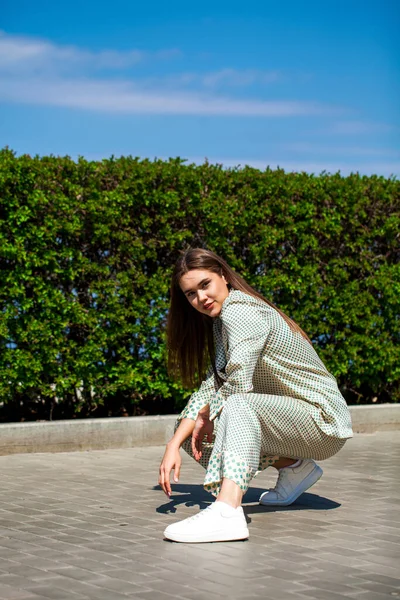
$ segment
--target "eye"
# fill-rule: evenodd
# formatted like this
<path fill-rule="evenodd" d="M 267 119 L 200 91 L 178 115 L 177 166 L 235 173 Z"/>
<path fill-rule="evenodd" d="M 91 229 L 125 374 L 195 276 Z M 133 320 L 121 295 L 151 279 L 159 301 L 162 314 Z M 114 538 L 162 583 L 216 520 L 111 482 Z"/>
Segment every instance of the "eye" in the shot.
<path fill-rule="evenodd" d="M 203 288 L 208 286 L 210 282 L 211 281 L 208 281 L 204 282 L 202 288 L 203 286 Z"/>

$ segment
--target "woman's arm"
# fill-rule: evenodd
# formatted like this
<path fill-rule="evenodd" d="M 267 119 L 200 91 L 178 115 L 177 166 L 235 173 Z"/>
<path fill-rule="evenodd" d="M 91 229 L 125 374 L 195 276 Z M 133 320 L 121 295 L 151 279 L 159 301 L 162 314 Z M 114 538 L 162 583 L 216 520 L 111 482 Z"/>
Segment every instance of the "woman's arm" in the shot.
<path fill-rule="evenodd" d="M 159 484 L 167 496 L 170 497 L 171 493 L 170 475 L 172 470 L 174 470 L 174 481 L 178 483 L 181 465 L 180 447 L 185 440 L 191 436 L 195 426 L 195 420 L 188 418 L 183 418 L 171 439 L 167 444 L 165 452 L 159 470 Z"/>
<path fill-rule="evenodd" d="M 202 449 L 204 438 L 206 438 L 208 443 L 212 443 L 213 432 L 214 430 L 214 425 L 213 421 L 210 421 L 210 406 L 208 405 L 199 411 L 195 424 L 194 430 L 192 434 L 192 442 L 191 447 L 194 458 L 198 461 L 202 458 Z"/>
<path fill-rule="evenodd" d="M 212 397 L 216 392 L 218 388 L 216 384 L 213 370 L 211 366 L 207 373 L 206 378 L 202 383 L 197 391 L 192 394 L 187 404 L 178 417 L 178 420 L 182 420 L 186 418 L 192 419 L 194 421 L 196 420 L 199 410 L 201 409 L 209 403 Z"/>
<path fill-rule="evenodd" d="M 167 446 L 175 447 L 179 449 L 185 440 L 189 438 L 192 434 L 194 429 L 195 423 L 194 419 L 187 418 L 183 418 L 181 421 L 172 438 L 168 443 Z"/>

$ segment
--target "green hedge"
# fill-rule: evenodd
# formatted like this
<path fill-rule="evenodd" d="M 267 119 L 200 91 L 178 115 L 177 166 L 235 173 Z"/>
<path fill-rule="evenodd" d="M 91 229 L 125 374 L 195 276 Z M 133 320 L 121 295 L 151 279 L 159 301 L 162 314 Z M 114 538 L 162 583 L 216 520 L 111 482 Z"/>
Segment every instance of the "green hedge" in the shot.
<path fill-rule="evenodd" d="M 224 170 L 220 165 L 186 165 L 180 158 L 153 162 L 130 157 L 92 162 L 55 157 L 18 157 L 8 149 L 0 150 L 0 258 L 1 264 L 0 315 L 0 420 L 140 414 L 177 411 L 190 393 L 168 379 L 165 366 L 165 324 L 171 268 L 183 247 L 204 246 L 221 255 L 254 286 L 294 318 L 306 330 L 349 402 L 398 401 L 400 396 L 399 315 L 399 207 L 400 183 L 393 178 L 329 175 L 316 176 L 250 168 Z"/>

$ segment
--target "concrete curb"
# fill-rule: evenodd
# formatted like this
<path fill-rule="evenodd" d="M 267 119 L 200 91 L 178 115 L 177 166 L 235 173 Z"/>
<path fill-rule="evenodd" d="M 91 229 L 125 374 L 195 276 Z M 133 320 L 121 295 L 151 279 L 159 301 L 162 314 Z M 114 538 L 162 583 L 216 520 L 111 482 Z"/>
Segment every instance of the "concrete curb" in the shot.
<path fill-rule="evenodd" d="M 400 429 L 400 404 L 383 404 L 379 405 L 367 405 L 351 406 L 349 407 L 351 415 L 354 433 L 373 433 L 377 431 L 392 430 Z"/>
<path fill-rule="evenodd" d="M 70 420 L 47 422 L 12 423 L 0 424 L 0 455 L 6 455 L 20 453 L 59 452 L 154 446 L 166 444 L 172 436 L 176 415 L 96 419 Z M 384 404 L 380 405 L 350 406 L 354 433 L 371 433 L 384 430 L 400 429 L 400 404 Z"/>

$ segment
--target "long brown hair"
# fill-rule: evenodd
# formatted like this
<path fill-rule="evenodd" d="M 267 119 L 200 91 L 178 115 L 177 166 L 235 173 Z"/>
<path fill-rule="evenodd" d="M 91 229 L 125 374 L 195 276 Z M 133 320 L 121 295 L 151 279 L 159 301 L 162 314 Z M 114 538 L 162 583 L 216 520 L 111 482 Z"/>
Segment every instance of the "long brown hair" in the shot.
<path fill-rule="evenodd" d="M 228 265 L 225 260 L 208 250 L 201 248 L 192 248 L 185 251 L 177 261 L 172 276 L 170 295 L 170 306 L 167 323 L 168 371 L 173 378 L 180 379 L 185 387 L 192 388 L 199 384 L 204 378 L 206 369 L 210 362 L 215 374 L 215 352 L 213 334 L 213 318 L 201 313 L 191 306 L 181 289 L 179 284 L 181 277 L 191 270 L 207 270 L 225 277 L 229 287 L 243 292 L 263 301 L 276 310 L 283 318 L 292 330 L 299 333 L 311 343 L 304 331 L 289 317 L 253 288 Z"/>

